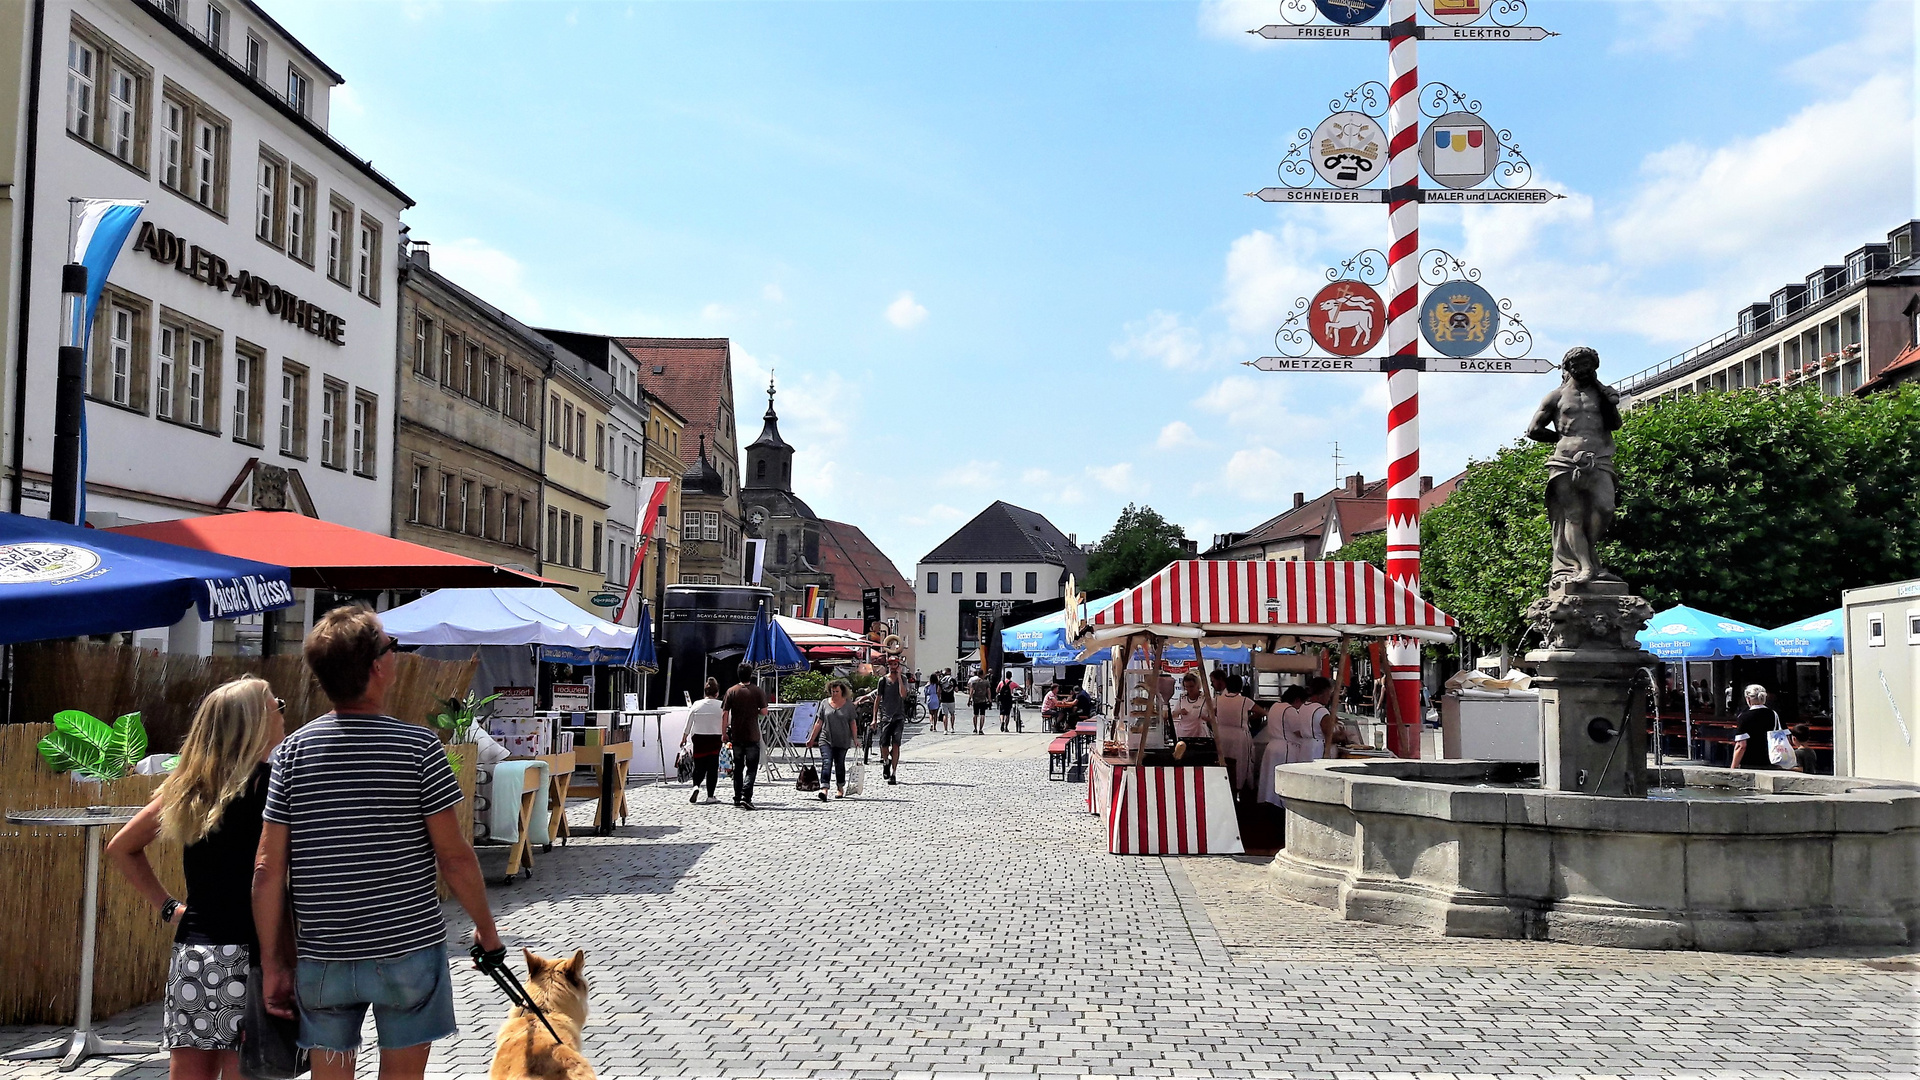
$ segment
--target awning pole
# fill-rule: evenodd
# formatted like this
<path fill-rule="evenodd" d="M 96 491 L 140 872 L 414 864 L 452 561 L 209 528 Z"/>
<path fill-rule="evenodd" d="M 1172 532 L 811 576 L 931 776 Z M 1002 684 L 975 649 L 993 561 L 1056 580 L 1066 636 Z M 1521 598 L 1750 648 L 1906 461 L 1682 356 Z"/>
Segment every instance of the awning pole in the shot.
<path fill-rule="evenodd" d="M 1681 663 L 1682 670 L 1683 708 L 1687 755 L 1689 760 L 1695 760 L 1694 736 L 1691 719 L 1691 687 L 1687 661 L 1683 659 Z"/>

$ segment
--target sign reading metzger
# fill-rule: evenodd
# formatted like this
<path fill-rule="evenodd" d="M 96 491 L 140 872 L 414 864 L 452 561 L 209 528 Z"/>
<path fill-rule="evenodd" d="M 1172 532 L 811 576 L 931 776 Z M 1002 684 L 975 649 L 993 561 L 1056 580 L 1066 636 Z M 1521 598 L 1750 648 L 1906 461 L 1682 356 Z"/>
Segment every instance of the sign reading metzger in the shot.
<path fill-rule="evenodd" d="M 265 308 L 267 313 L 337 346 L 345 346 L 344 319 L 244 269 L 234 275 L 225 259 L 204 248 L 149 222 L 142 222 L 132 251 L 145 251 L 157 262 L 172 264 L 176 270 L 221 291 L 246 300 L 252 306 Z"/>

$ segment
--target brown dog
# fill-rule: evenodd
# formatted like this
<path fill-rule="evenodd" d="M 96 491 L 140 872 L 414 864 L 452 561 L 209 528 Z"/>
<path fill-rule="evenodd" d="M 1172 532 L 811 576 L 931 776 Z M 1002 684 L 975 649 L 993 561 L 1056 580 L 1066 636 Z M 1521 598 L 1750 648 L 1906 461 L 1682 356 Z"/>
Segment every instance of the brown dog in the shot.
<path fill-rule="evenodd" d="M 525 1009 L 515 1006 L 499 1031 L 490 1080 L 596 1080 L 596 1073 L 580 1049 L 581 1031 L 588 1014 L 588 984 L 583 976 L 584 952 L 577 950 L 569 960 L 556 962 L 523 949 L 528 971 L 527 993 L 542 1010 L 562 1041 L 558 1044 L 537 1016 Z"/>

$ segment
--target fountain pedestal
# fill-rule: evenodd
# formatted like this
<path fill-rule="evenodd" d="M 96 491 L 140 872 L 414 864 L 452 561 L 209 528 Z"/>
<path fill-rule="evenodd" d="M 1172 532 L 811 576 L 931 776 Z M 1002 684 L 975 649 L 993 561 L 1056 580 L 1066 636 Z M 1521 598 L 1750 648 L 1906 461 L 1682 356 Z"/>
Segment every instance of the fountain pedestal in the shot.
<path fill-rule="evenodd" d="M 1526 654 L 1525 660 L 1538 669 L 1532 685 L 1541 695 L 1543 732 L 1542 783 L 1547 790 L 1639 798 L 1647 793 L 1647 729 L 1645 724 L 1648 681 L 1639 671 L 1657 661 L 1637 646 L 1636 636 L 1652 613 L 1652 606 L 1619 581 L 1555 583 L 1547 596 L 1531 605 L 1527 615 L 1541 633 L 1544 647 Z"/>

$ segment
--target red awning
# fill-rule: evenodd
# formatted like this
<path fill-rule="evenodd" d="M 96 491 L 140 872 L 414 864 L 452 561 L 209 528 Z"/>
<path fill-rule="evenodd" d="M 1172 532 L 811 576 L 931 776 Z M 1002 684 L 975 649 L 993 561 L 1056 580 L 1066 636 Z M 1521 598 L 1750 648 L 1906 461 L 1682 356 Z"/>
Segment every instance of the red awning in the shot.
<path fill-rule="evenodd" d="M 1094 630 L 1141 625 L 1170 625 L 1259 632 L 1268 626 L 1322 626 L 1346 632 L 1393 631 L 1401 628 L 1434 629 L 1455 627 L 1457 621 L 1366 562 L 1190 560 L 1172 563 L 1145 582 L 1121 594 L 1119 601 L 1089 618 Z"/>
<path fill-rule="evenodd" d="M 186 547 L 289 567 L 294 587 L 355 591 L 536 586 L 575 589 L 571 585 L 385 536 L 288 512 L 258 510 L 118 527 L 112 531 Z"/>

